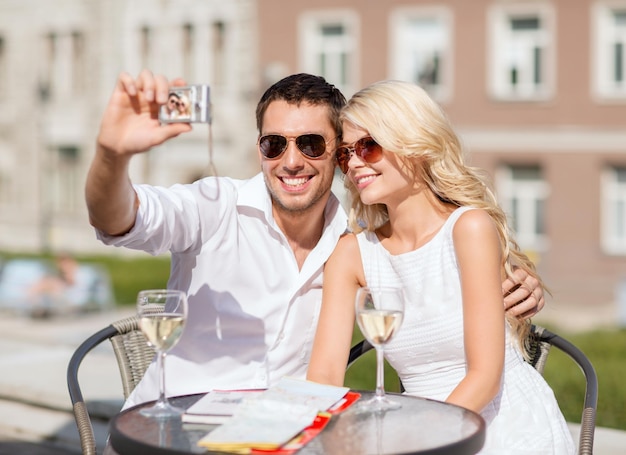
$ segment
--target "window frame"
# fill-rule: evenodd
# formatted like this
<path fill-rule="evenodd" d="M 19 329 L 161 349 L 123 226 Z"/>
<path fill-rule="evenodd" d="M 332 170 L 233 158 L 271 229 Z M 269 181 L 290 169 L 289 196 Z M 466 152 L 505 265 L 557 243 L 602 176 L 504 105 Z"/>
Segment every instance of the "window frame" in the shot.
<path fill-rule="evenodd" d="M 69 143 L 65 144 L 56 145 L 51 148 L 52 153 L 52 163 L 50 163 L 50 169 L 45 186 L 48 193 L 48 203 L 52 213 L 59 214 L 74 214 L 79 212 L 81 207 L 80 189 L 81 175 L 81 158 L 83 154 L 83 149 L 77 144 Z"/>
<path fill-rule="evenodd" d="M 73 95 L 84 95 L 86 91 L 86 71 L 88 50 L 87 49 L 87 38 L 83 30 L 77 29 L 70 32 L 71 48 L 71 61 L 72 89 Z"/>
<path fill-rule="evenodd" d="M 416 83 L 415 78 L 408 76 L 409 70 L 406 57 L 408 47 L 406 37 L 411 22 L 422 19 L 433 19 L 437 22 L 442 24 L 445 42 L 441 43 L 440 73 L 441 83 L 424 87 L 434 99 L 440 102 L 447 102 L 453 97 L 454 73 L 454 47 L 454 17 L 450 8 L 443 6 L 434 6 L 432 7 L 406 7 L 394 8 L 389 17 L 389 28 L 390 32 L 389 43 L 389 67 L 388 71 L 391 79 L 398 79 Z"/>
<path fill-rule="evenodd" d="M 299 53 L 299 66 L 302 72 L 322 75 L 331 83 L 335 85 L 348 98 L 360 88 L 359 66 L 360 62 L 360 40 L 360 24 L 358 15 L 354 11 L 347 9 L 329 9 L 327 10 L 306 11 L 300 15 L 298 31 L 299 35 L 298 43 Z M 341 45 L 347 48 L 346 52 L 347 60 L 345 68 L 345 81 L 339 81 L 332 75 L 321 70 L 317 57 L 321 55 L 320 48 L 326 44 L 320 42 L 320 31 L 323 26 L 343 25 L 345 32 Z"/>
<path fill-rule="evenodd" d="M 626 24 L 621 32 L 623 36 L 622 45 L 622 79 L 621 84 L 615 87 L 615 82 L 611 80 L 611 74 L 613 70 L 611 66 L 614 55 L 606 46 L 611 38 L 611 34 L 620 33 L 613 26 L 611 14 L 617 9 L 626 13 L 626 1 L 608 1 L 594 3 L 591 7 L 590 18 L 591 22 L 592 43 L 591 47 L 592 51 L 591 79 L 592 83 L 591 91 L 596 99 L 601 102 L 611 101 L 626 102 Z"/>
<path fill-rule="evenodd" d="M 496 181 L 498 198 L 500 205 L 507 215 L 508 224 L 513 232 L 516 240 L 522 250 L 537 252 L 544 252 L 548 250 L 550 244 L 546 226 L 544 226 L 545 232 L 538 232 L 535 228 L 538 219 L 546 220 L 546 206 L 550 193 L 550 185 L 544 177 L 542 165 L 538 163 L 502 163 L 496 170 Z M 538 167 L 540 179 L 534 181 L 514 180 L 513 172 L 515 168 L 524 168 L 527 167 Z M 523 213 L 518 219 L 518 230 L 512 229 L 515 225 L 514 218 L 518 213 L 513 213 L 513 200 L 527 202 L 517 210 Z M 543 214 L 538 214 L 535 208 L 540 200 L 543 204 Z M 527 229 L 519 229 L 519 221 Z"/>
<path fill-rule="evenodd" d="M 546 101 L 552 99 L 556 93 L 556 68 L 557 53 L 556 32 L 556 15 L 553 5 L 548 3 L 513 3 L 492 5 L 487 12 L 488 32 L 489 36 L 488 43 L 487 74 L 488 92 L 493 99 L 501 101 L 510 101 L 529 102 Z M 523 18 L 530 16 L 538 16 L 541 26 L 538 33 L 531 40 L 542 41 L 542 55 L 540 59 L 540 76 L 542 81 L 539 85 L 535 84 L 513 87 L 508 80 L 508 72 L 506 68 L 506 53 L 509 48 L 504 46 L 510 43 L 513 35 L 507 25 L 511 18 Z M 537 70 L 536 66 L 531 66 L 535 75 Z"/>
<path fill-rule="evenodd" d="M 9 68 L 10 64 L 9 62 L 7 38 L 6 34 L 2 31 L 0 31 L 0 102 L 5 101 L 7 97 L 9 92 L 8 88 L 9 84 Z"/>
<path fill-rule="evenodd" d="M 626 164 L 614 165 L 605 167 L 601 173 L 601 237 L 601 245 L 604 252 L 610 255 L 626 255 L 626 182 L 618 182 L 616 171 L 621 168 L 626 174 Z M 623 211 L 622 228 L 623 232 L 621 236 L 616 228 L 617 217 L 616 210 L 613 210 L 614 204 L 621 200 Z"/>

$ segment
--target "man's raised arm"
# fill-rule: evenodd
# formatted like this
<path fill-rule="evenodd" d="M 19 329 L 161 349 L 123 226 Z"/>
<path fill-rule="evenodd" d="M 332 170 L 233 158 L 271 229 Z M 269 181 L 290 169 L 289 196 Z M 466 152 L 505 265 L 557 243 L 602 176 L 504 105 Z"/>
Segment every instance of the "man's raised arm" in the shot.
<path fill-rule="evenodd" d="M 161 125 L 158 119 L 159 107 L 167 101 L 170 84 L 164 76 L 155 76 L 150 72 L 144 69 L 136 80 L 125 72 L 119 75 L 115 88 L 103 115 L 96 145 L 96 152 L 87 176 L 85 193 L 90 222 L 94 227 L 110 235 L 120 235 L 126 233 L 133 227 L 139 203 L 128 173 L 130 161 L 133 155 L 145 152 L 169 139 L 191 130 L 191 125 L 184 123 L 173 123 Z M 183 80 L 175 80 L 172 85 L 185 85 Z"/>

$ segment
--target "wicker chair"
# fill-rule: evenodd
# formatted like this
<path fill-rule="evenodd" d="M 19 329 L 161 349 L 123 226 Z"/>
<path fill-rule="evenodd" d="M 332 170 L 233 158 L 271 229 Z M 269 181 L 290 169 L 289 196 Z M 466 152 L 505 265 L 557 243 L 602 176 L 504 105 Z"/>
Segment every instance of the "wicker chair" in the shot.
<path fill-rule="evenodd" d="M 531 333 L 533 339 L 531 343 L 531 356 L 529 363 L 535 367 L 542 374 L 551 347 L 556 347 L 570 357 L 581 369 L 586 379 L 586 389 L 581 420 L 578 455 L 592 455 L 593 449 L 598 393 L 598 382 L 595 370 L 591 362 L 582 351 L 566 339 L 540 326 L 533 325 Z"/>
<path fill-rule="evenodd" d="M 126 399 L 141 379 L 155 355 L 154 349 L 147 344 L 143 335 L 139 330 L 137 317 L 133 316 L 115 322 L 94 334 L 87 339 L 77 348 L 69 362 L 67 374 L 68 387 L 81 444 L 83 455 L 97 455 L 96 444 L 93 428 L 86 404 L 83 398 L 78 379 L 78 370 L 82 361 L 89 352 L 105 340 L 110 340 L 118 363 L 122 382 L 124 399 Z"/>
<path fill-rule="evenodd" d="M 555 347 L 567 354 L 581 369 L 586 379 L 586 389 L 581 420 L 578 455 L 592 455 L 593 449 L 598 391 L 598 384 L 596 372 L 591 362 L 580 349 L 562 337 L 540 326 L 533 324 L 531 328 L 530 358 L 528 362 L 542 375 L 551 347 Z M 351 348 L 347 367 L 349 368 L 359 357 L 374 348 L 368 341 L 363 340 Z M 404 390 L 401 383 L 401 390 Z"/>

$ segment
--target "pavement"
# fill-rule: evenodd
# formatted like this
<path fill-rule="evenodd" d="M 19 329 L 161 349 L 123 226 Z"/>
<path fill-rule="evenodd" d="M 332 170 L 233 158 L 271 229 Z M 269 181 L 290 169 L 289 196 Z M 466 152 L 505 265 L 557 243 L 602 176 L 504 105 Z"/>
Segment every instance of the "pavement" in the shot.
<path fill-rule="evenodd" d="M 0 313 L 0 421 L 0 455 L 47 455 L 80 454 L 81 450 L 66 383 L 67 366 L 75 348 L 89 336 L 115 320 L 131 315 L 134 309 L 128 308 L 107 312 L 60 318 L 35 319 Z M 86 356 L 79 370 L 79 378 L 84 397 L 89 402 L 99 453 L 104 446 L 108 430 L 108 419 L 120 410 L 122 403 L 122 387 L 115 358 L 110 343 L 104 343 Z M 587 330 L 598 327 L 610 327 L 615 325 L 615 309 L 608 307 L 590 309 L 549 307 L 533 320 L 539 323 L 548 323 L 564 330 Z M 594 453 L 601 455 L 626 454 L 626 431 L 603 428 L 596 428 Z M 578 440 L 578 425 L 572 423 L 570 427 L 576 441 Z"/>
<path fill-rule="evenodd" d="M 115 320 L 131 315 L 135 309 L 129 308 L 115 311 L 60 318 L 34 319 L 6 314 L 0 314 L 0 410 L 0 455 L 10 454 L 43 455 L 81 454 L 79 438 L 74 419 L 66 381 L 67 367 L 73 353 L 80 343 L 89 336 Z M 88 400 L 98 447 L 103 447 L 108 430 L 108 419 L 121 409 L 123 392 L 116 361 L 110 343 L 104 343 L 90 352 L 80 367 L 79 378 L 84 398 Z"/>

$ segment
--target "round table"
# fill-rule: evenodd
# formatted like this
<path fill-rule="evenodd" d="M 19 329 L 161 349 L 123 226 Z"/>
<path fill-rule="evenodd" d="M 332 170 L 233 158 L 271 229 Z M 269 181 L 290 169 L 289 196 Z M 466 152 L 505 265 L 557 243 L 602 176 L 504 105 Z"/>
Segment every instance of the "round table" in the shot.
<path fill-rule="evenodd" d="M 479 414 L 451 404 L 405 395 L 389 394 L 403 405 L 400 409 L 381 413 L 357 413 L 350 409 L 333 417 L 321 433 L 297 453 L 301 455 L 418 454 L 475 454 L 483 447 L 485 436 L 485 422 Z M 178 419 L 161 421 L 145 417 L 138 413 L 140 408 L 152 404 L 148 403 L 125 410 L 112 419 L 110 425 L 110 445 L 120 455 L 140 455 L 145 454 L 186 455 L 194 453 L 216 453 L 197 446 L 197 442 L 215 427 L 210 425 L 184 424 Z M 170 398 L 173 404 L 185 408 L 196 402 L 203 394 Z M 374 392 L 359 392 L 365 400 Z"/>

